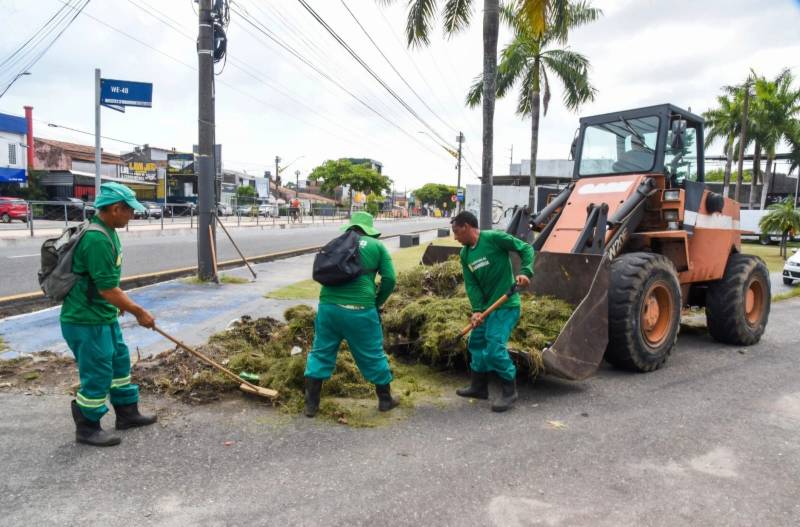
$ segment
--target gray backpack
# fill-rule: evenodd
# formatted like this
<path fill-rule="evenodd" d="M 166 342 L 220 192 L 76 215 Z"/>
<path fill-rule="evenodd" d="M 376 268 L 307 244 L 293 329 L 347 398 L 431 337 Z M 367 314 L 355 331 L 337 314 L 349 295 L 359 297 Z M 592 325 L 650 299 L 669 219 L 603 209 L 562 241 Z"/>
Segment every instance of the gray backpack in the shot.
<path fill-rule="evenodd" d="M 43 292 L 49 298 L 56 301 L 60 301 L 64 299 L 81 276 L 72 272 L 72 263 L 74 250 L 85 233 L 89 231 L 102 232 L 114 248 L 113 242 L 107 231 L 101 226 L 87 221 L 75 226 L 65 229 L 59 237 L 46 240 L 41 246 L 41 267 L 38 273 L 39 282 Z"/>

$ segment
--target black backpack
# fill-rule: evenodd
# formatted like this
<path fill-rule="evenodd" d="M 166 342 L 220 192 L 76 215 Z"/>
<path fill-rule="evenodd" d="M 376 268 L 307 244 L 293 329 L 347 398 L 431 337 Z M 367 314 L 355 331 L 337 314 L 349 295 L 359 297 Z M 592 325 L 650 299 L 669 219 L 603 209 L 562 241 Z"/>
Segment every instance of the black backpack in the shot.
<path fill-rule="evenodd" d="M 326 244 L 315 257 L 312 276 L 314 280 L 325 286 L 333 286 L 345 284 L 357 278 L 366 272 L 362 267 L 359 248 L 360 235 L 353 230 L 349 230 Z"/>
<path fill-rule="evenodd" d="M 110 236 L 102 226 L 87 221 L 65 229 L 59 237 L 46 240 L 41 247 L 41 267 L 38 273 L 38 277 L 41 288 L 47 297 L 56 301 L 62 301 L 68 294 L 80 277 L 72 271 L 72 261 L 74 252 L 86 232 L 93 231 L 101 232 L 107 238 L 116 254 L 116 249 Z"/>

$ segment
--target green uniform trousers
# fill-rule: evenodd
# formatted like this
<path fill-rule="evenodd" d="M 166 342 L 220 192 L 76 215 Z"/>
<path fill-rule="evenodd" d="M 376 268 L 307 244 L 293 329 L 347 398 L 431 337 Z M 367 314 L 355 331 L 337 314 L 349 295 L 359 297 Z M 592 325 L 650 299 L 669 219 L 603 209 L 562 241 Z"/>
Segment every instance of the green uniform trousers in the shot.
<path fill-rule="evenodd" d="M 79 369 L 80 386 L 76 398 L 77 405 L 86 418 L 93 421 L 99 421 L 108 410 L 105 402 L 110 393 L 111 403 L 115 405 L 126 405 L 138 402 L 138 386 L 130 383 L 130 356 L 128 348 L 124 341 L 119 323 L 115 322 L 105 325 L 81 325 L 62 322 L 61 327 L 63 336 L 75 357 Z"/>
<path fill-rule="evenodd" d="M 377 308 L 351 309 L 335 304 L 320 304 L 315 321 L 315 334 L 312 349 L 308 356 L 305 371 L 305 377 L 325 380 L 330 378 L 335 368 L 337 355 L 342 339 L 346 340 L 359 370 L 368 382 L 379 385 L 389 384 L 393 378 L 383 346 L 383 335 Z"/>
<path fill-rule="evenodd" d="M 480 373 L 495 372 L 504 380 L 513 380 L 516 376 L 516 368 L 508 353 L 507 342 L 520 316 L 520 307 L 497 309 L 489 315 L 481 325 L 471 331 L 468 344 L 468 349 L 471 355 L 470 367 L 472 371 Z"/>

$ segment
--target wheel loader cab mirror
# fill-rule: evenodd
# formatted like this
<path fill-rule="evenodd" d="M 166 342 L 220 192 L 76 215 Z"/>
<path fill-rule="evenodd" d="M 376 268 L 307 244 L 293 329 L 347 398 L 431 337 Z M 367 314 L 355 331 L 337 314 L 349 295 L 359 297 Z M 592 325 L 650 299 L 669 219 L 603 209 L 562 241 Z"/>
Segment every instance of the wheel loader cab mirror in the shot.
<path fill-rule="evenodd" d="M 577 152 L 577 149 L 580 132 L 580 129 L 577 129 L 574 137 L 571 144 L 569 156 L 569 160 L 575 160 Z"/>
<path fill-rule="evenodd" d="M 685 135 L 687 127 L 687 121 L 683 120 L 673 120 L 671 127 L 672 139 L 670 147 L 674 150 L 684 149 L 685 144 Z"/>

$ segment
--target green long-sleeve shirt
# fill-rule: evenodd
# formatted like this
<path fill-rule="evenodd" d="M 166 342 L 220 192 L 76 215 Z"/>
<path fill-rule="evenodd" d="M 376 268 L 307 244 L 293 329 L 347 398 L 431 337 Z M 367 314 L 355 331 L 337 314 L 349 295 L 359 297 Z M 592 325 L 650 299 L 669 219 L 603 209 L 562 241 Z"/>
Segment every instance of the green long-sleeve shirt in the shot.
<path fill-rule="evenodd" d="M 388 251 L 383 243 L 375 238 L 367 236 L 360 236 L 359 251 L 362 267 L 367 272 L 348 283 L 336 286 L 323 286 L 320 293 L 319 303 L 346 305 L 354 305 L 372 307 L 381 307 L 395 288 L 396 278 L 394 267 Z M 378 289 L 375 283 L 376 274 L 380 274 L 381 278 L 380 286 Z"/>
<path fill-rule="evenodd" d="M 102 226 L 108 233 L 113 243 L 101 232 L 89 231 L 84 234 L 73 254 L 72 271 L 80 277 L 64 300 L 61 309 L 60 320 L 71 324 L 98 325 L 110 324 L 118 319 L 119 310 L 99 295 L 98 291 L 112 289 L 120 285 L 122 257 L 122 247 L 115 229 L 107 227 L 96 214 L 90 221 Z"/>
<path fill-rule="evenodd" d="M 518 253 L 521 260 L 520 273 L 532 278 L 533 272 L 534 251 L 531 245 L 505 232 L 492 230 L 485 230 L 480 232 L 476 247 L 465 246 L 461 249 L 460 256 L 466 289 L 473 311 L 484 311 L 509 290 L 515 281 L 509 256 L 510 251 Z M 519 295 L 515 294 L 501 307 L 505 308 L 520 307 Z"/>

